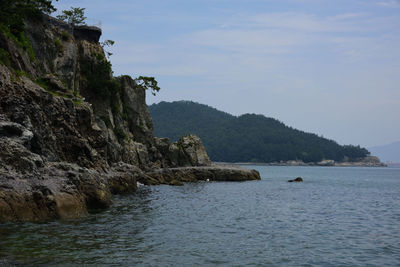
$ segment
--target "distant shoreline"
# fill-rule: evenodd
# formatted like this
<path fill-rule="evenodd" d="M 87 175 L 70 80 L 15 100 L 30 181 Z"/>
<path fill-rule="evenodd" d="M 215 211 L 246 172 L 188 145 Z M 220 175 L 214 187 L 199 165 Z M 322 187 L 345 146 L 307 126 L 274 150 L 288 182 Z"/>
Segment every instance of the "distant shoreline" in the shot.
<path fill-rule="evenodd" d="M 400 167 L 400 163 L 387 163 L 387 166 L 390 167 Z"/>
<path fill-rule="evenodd" d="M 387 165 L 383 163 L 376 163 L 354 162 L 337 162 L 330 164 L 317 163 L 313 162 L 309 163 L 299 162 L 278 162 L 280 163 L 275 162 L 271 163 L 253 162 L 237 162 L 233 163 L 227 162 L 213 162 L 214 164 L 221 165 L 245 165 L 268 166 L 296 166 L 319 167 L 400 167 L 400 164 L 393 164 Z"/>

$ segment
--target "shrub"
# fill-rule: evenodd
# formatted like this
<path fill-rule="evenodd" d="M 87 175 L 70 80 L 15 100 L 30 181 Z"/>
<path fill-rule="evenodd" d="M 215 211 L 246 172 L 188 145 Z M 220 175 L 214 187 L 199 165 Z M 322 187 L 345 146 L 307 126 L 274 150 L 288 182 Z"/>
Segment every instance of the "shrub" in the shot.
<path fill-rule="evenodd" d="M 58 53 L 62 53 L 64 49 L 63 46 L 62 42 L 57 38 L 55 39 L 54 40 L 54 45 L 56 48 Z"/>
<path fill-rule="evenodd" d="M 34 82 L 43 88 L 47 91 L 50 91 L 49 85 L 47 81 L 46 81 L 41 78 L 38 79 Z"/>
<path fill-rule="evenodd" d="M 65 31 L 62 31 L 61 36 L 62 40 L 67 42 L 70 41 L 71 37 L 69 33 Z"/>
<path fill-rule="evenodd" d="M 30 58 L 32 61 L 36 61 L 36 57 L 34 51 L 30 42 L 23 31 L 15 33 L 10 32 L 10 28 L 3 24 L 0 24 L 0 30 L 6 37 L 10 39 L 20 48 L 27 53 Z"/>
<path fill-rule="evenodd" d="M 111 63 L 105 59 L 101 54 L 96 55 L 96 61 L 92 58 L 87 57 L 81 60 L 81 71 L 83 75 L 87 82 L 87 87 L 89 91 L 95 92 L 98 96 L 106 98 L 112 98 L 120 93 L 121 86 L 119 82 L 111 77 Z"/>
<path fill-rule="evenodd" d="M 10 58 L 10 53 L 9 55 L 8 51 L 4 50 L 5 49 L 0 48 L 0 64 L 3 64 L 9 67 L 10 67 L 11 63 Z"/>
<path fill-rule="evenodd" d="M 57 18 L 71 24 L 76 25 L 85 25 L 85 22 L 86 18 L 84 14 L 84 12 L 85 8 L 73 7 L 72 6 L 70 10 L 64 10 L 62 11 L 62 15 L 58 15 Z"/>
<path fill-rule="evenodd" d="M 42 18 L 42 13 L 50 14 L 52 12 L 56 10 L 52 4 L 52 0 L 2 0 L 0 3 L 0 24 L 6 25 L 9 30 L 14 36 L 18 37 L 20 33 L 24 32 L 24 20 L 27 18 L 34 19 L 38 19 Z"/>
<path fill-rule="evenodd" d="M 115 127 L 114 130 L 115 135 L 116 135 L 119 140 L 122 140 L 128 137 L 126 135 L 125 133 L 121 128 L 117 127 Z"/>

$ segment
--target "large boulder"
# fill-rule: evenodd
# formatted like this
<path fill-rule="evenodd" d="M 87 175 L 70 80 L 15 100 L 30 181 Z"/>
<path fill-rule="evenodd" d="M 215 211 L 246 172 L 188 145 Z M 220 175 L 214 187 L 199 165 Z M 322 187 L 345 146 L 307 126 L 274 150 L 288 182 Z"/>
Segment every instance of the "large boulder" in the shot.
<path fill-rule="evenodd" d="M 200 138 L 195 135 L 189 135 L 180 138 L 179 141 L 175 142 L 169 146 L 169 150 L 167 156 L 169 157 L 170 161 L 172 167 L 197 166 L 210 166 L 211 162 L 204 147 Z"/>

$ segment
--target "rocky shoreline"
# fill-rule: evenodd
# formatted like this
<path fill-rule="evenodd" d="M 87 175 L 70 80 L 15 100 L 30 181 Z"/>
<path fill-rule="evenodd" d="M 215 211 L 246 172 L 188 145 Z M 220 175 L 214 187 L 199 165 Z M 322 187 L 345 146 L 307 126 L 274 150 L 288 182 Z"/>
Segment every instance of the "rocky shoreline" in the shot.
<path fill-rule="evenodd" d="M 258 171 L 232 165 L 220 165 L 214 164 L 211 166 L 187 167 L 173 168 L 166 168 L 154 170 L 146 173 L 146 174 L 155 179 L 161 183 L 166 183 L 174 185 L 180 185 L 184 182 L 211 181 L 233 181 L 238 182 L 242 181 L 259 180 L 261 179 L 260 175 Z"/>
<path fill-rule="evenodd" d="M 80 167 L 74 164 L 61 163 L 52 163 L 30 175 L 22 175 L 15 172 L 0 172 L 0 222 L 15 221 L 40 221 L 52 219 L 68 219 L 86 216 L 90 210 L 106 209 L 113 203 L 112 194 L 128 194 L 136 191 L 138 182 L 147 185 L 157 185 L 161 184 L 180 185 L 187 182 L 210 181 L 236 181 L 261 180 L 258 171 L 237 167 L 217 166 L 185 167 L 156 169 L 145 172 L 132 165 L 122 163 L 116 164 L 106 171 L 99 171 Z"/>
<path fill-rule="evenodd" d="M 148 185 L 166 184 L 179 185 L 184 182 L 194 182 L 202 180 L 223 181 L 239 181 L 260 179 L 258 172 L 235 167 L 213 166 L 200 139 L 193 135 L 182 137 L 179 141 L 172 143 L 166 138 L 158 138 L 153 135 L 153 124 L 145 100 L 146 89 L 129 76 L 113 77 L 110 63 L 106 59 L 103 48 L 99 41 L 101 29 L 94 27 L 76 27 L 45 15 L 42 20 L 27 21 L 25 33 L 30 45 L 29 49 L 22 47 L 6 34 L 0 31 L 0 46 L 3 61 L 0 61 L 0 222 L 17 221 L 38 221 L 86 216 L 92 210 L 108 208 L 112 203 L 112 194 L 125 194 L 137 191 L 137 182 Z"/>

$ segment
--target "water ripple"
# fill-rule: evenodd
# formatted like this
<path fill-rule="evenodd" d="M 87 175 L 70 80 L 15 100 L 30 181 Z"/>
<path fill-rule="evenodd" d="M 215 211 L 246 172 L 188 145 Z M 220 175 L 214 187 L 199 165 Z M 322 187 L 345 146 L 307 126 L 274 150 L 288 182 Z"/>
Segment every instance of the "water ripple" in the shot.
<path fill-rule="evenodd" d="M 91 215 L 85 219 L 42 223 L 6 224 L 0 225 L 0 265 L 4 263 L 35 264 L 87 264 L 161 266 L 192 265 L 263 266 L 267 265 L 290 266 L 400 266 L 400 206 L 400 169 L 364 168 L 259 167 L 255 167 L 261 172 L 262 180 L 242 183 L 204 182 L 177 187 L 163 186 L 143 187 L 133 195 L 116 197 L 115 205 L 109 210 Z M 300 175 L 306 180 L 302 183 L 294 184 L 285 181 Z"/>

